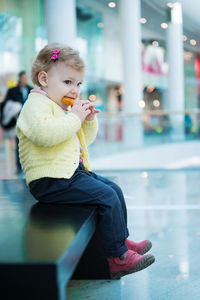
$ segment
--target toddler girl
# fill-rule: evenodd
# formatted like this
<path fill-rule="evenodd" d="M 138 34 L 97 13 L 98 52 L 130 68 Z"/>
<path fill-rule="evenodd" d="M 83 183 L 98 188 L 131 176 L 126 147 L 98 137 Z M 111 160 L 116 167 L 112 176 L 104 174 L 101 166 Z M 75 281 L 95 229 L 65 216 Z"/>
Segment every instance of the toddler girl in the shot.
<path fill-rule="evenodd" d="M 17 132 L 19 140 L 20 161 L 26 176 L 26 181 L 33 196 L 39 201 L 44 203 L 94 205 L 98 207 L 98 221 L 97 228 L 105 256 L 108 261 L 112 278 L 117 278 L 144 269 L 155 261 L 153 255 L 144 255 L 151 247 L 151 242 L 146 240 L 138 243 L 128 240 L 127 213 L 124 197 L 120 187 L 111 181 L 94 173 L 90 170 L 87 146 L 94 141 L 98 128 L 96 114 L 100 112 L 87 100 L 78 100 L 80 93 L 80 87 L 83 82 L 85 66 L 77 51 L 64 45 L 58 44 L 50 44 L 43 48 L 39 53 L 32 67 L 32 82 L 39 87 L 31 91 L 30 95 L 24 105 L 17 122 Z M 67 112 L 68 107 L 62 100 L 63 96 L 76 100 L 71 110 Z"/>

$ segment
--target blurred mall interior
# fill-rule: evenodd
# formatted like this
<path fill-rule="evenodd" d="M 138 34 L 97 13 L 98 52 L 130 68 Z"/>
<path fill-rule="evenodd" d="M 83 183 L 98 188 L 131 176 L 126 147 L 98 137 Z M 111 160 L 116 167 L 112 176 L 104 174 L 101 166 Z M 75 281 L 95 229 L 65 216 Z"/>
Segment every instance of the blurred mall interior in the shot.
<path fill-rule="evenodd" d="M 199 2 L 194 0 L 191 5 L 187 0 L 179 2 L 157 1 L 119 1 L 114 2 L 85 0 L 52 1 L 48 0 L 0 0 L 0 43 L 1 47 L 0 84 L 0 101 L 3 101 L 7 88 L 17 84 L 17 75 L 19 71 L 26 70 L 30 76 L 31 63 L 40 49 L 48 42 L 58 41 L 71 45 L 79 50 L 87 65 L 85 82 L 82 88 L 81 97 L 94 101 L 96 106 L 101 109 L 102 113 L 100 117 L 103 123 L 98 137 L 99 142 L 123 142 L 126 133 L 123 125 L 125 116 L 132 114 L 132 118 L 142 118 L 142 123 L 138 122 L 136 127 L 142 130 L 142 137 L 137 134 L 135 144 L 147 143 L 175 137 L 176 140 L 195 139 L 199 137 L 199 116 L 198 112 L 200 99 L 199 95 L 200 91 L 199 23 L 198 10 L 192 10 Z M 109 118 L 109 124 L 102 118 Z"/>
<path fill-rule="evenodd" d="M 200 199 L 199 179 L 200 165 L 200 44 L 200 0 L 54 0 L 0 0 L 0 102 L 3 102 L 7 89 L 16 85 L 19 71 L 26 70 L 29 77 L 29 84 L 33 85 L 30 78 L 31 65 L 38 52 L 49 42 L 61 42 L 77 48 L 87 65 L 84 84 L 81 88 L 81 99 L 88 99 L 94 102 L 96 107 L 102 110 L 99 116 L 99 130 L 96 141 L 89 147 L 92 169 L 106 176 L 115 176 L 124 190 L 127 201 L 131 235 L 138 239 L 147 238 L 152 240 L 154 245 L 152 251 L 158 260 L 152 267 L 137 274 L 124 277 L 120 282 L 106 281 L 73 281 L 68 288 L 68 299 L 126 300 L 199 299 L 200 285 L 199 260 L 194 260 L 200 245 L 199 219 Z M 0 127 L 0 179 L 17 178 L 15 166 L 15 139 L 5 138 L 3 131 Z"/>

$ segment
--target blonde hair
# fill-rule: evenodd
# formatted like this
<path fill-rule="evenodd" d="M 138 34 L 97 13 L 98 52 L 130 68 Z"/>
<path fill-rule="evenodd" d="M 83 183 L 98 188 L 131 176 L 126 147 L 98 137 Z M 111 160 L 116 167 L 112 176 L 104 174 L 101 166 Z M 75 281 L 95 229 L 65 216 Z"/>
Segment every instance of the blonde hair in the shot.
<path fill-rule="evenodd" d="M 38 74 L 42 71 L 43 71 L 47 72 L 51 67 L 51 66 L 56 64 L 59 62 L 64 62 L 67 66 L 71 67 L 77 71 L 84 72 L 85 68 L 85 65 L 83 61 L 79 56 L 79 52 L 75 50 L 68 46 L 57 43 L 52 43 L 54 44 L 49 44 L 42 49 L 38 54 L 32 66 L 32 70 L 31 75 L 33 83 L 38 86 L 41 86 L 38 80 Z M 61 51 L 58 55 L 58 59 L 54 61 L 51 58 L 55 49 L 59 49 Z"/>

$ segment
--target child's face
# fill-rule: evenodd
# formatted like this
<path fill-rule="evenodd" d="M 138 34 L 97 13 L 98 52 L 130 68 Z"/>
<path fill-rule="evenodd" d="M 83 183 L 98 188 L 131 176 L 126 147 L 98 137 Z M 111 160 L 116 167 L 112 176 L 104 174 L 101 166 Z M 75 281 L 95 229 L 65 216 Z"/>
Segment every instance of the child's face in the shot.
<path fill-rule="evenodd" d="M 47 73 L 47 85 L 44 90 L 48 93 L 49 98 L 51 99 L 64 109 L 68 107 L 61 101 L 64 96 L 76 99 L 79 97 L 80 93 L 80 86 L 83 81 L 84 76 L 84 72 L 77 71 L 72 68 L 68 66 L 66 66 L 64 62 L 58 62 L 54 67 L 53 65 Z"/>

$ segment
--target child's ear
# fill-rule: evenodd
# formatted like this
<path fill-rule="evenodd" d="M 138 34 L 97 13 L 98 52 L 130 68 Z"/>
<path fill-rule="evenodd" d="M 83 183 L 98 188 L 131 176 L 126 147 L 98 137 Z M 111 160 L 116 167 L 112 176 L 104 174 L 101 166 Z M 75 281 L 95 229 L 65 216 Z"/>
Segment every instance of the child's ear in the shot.
<path fill-rule="evenodd" d="M 47 87 L 48 81 L 48 74 L 44 71 L 40 71 L 38 75 L 38 80 L 41 86 L 43 87 Z"/>

